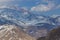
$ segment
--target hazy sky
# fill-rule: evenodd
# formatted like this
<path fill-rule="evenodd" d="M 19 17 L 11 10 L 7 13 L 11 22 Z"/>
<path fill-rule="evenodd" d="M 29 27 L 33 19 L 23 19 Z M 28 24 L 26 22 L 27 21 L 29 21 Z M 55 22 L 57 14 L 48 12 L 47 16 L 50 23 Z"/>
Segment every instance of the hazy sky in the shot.
<path fill-rule="evenodd" d="M 59 15 L 60 13 L 60 0 L 0 0 L 0 8 L 10 6 L 15 6 L 19 8 L 20 7 L 27 9 L 33 12 L 39 12 L 40 14 L 49 15 L 56 14 L 54 15 Z"/>

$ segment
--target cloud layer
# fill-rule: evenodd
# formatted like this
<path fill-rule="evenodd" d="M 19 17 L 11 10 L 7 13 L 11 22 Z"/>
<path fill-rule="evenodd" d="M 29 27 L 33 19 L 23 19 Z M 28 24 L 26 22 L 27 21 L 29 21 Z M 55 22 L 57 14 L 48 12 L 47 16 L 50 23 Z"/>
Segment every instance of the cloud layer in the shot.
<path fill-rule="evenodd" d="M 13 1 L 15 0 L 0 0 L 0 2 L 6 2 Z"/>
<path fill-rule="evenodd" d="M 36 6 L 31 8 L 31 11 L 40 11 L 40 12 L 44 11 L 48 11 L 54 8 L 55 6 L 55 4 L 53 3 L 48 3 L 48 5 L 42 4 L 40 4 Z"/>
<path fill-rule="evenodd" d="M 45 12 L 56 9 L 56 8 L 60 8 L 60 5 L 56 5 L 55 0 L 42 0 L 42 3 L 41 3 L 37 5 L 32 7 L 31 10 L 31 11 L 40 12 Z M 45 4 L 46 3 L 48 4 Z"/>

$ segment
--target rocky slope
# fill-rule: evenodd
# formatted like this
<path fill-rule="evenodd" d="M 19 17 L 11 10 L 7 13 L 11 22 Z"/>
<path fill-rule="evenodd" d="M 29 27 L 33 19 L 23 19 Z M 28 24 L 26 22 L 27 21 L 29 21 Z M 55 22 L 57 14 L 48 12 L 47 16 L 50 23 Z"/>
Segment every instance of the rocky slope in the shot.
<path fill-rule="evenodd" d="M 32 37 L 27 34 L 17 27 L 13 25 L 1 25 L 0 28 L 0 40 L 34 40 L 36 39 Z"/>

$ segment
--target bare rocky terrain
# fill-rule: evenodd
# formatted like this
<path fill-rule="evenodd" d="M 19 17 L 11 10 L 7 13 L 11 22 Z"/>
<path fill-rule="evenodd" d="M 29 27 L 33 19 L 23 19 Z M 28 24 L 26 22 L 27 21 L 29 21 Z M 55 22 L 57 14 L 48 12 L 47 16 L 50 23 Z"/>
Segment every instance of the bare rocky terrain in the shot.
<path fill-rule="evenodd" d="M 4 25 L 0 26 L 0 40 L 34 40 L 36 39 L 27 34 L 18 27 L 17 27 L 13 25 Z"/>

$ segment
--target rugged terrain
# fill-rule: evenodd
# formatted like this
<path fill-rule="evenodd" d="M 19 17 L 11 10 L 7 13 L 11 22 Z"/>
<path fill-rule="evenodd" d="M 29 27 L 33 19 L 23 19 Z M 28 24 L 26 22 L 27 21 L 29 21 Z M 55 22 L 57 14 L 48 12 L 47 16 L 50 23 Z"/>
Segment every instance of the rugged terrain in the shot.
<path fill-rule="evenodd" d="M 49 31 L 60 26 L 60 15 L 54 15 L 54 14 L 50 16 L 40 15 L 36 14 L 38 13 L 33 13 L 23 9 L 22 11 L 22 9 L 18 10 L 9 8 L 0 8 L 0 25 L 5 25 L 6 24 L 19 26 L 24 32 L 23 33 L 25 32 L 31 36 L 35 37 L 36 38 L 42 37 L 46 36 Z M 4 31 L 0 30 L 2 31 L 1 34 L 6 32 L 6 31 Z M 11 32 L 9 31 L 8 31 L 9 33 Z M 24 11 L 23 12 L 23 10 L 24 10 Z M 3 28 L 5 30 L 6 28 L 5 29 Z M 18 29 L 18 28 L 17 27 L 17 29 Z M 19 32 L 19 34 L 20 34 L 20 33 Z"/>
<path fill-rule="evenodd" d="M 13 25 L 1 25 L 0 28 L 0 40 L 34 40 L 36 39 L 30 36 L 24 32 L 19 28 Z"/>

